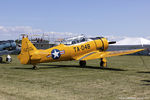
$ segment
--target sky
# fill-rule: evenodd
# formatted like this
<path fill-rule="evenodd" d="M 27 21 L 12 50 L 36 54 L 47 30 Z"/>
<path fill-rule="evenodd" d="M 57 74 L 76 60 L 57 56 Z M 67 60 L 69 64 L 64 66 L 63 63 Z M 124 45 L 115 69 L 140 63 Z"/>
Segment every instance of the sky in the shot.
<path fill-rule="evenodd" d="M 73 35 L 78 34 L 84 34 L 88 36 L 105 36 L 116 39 L 123 37 L 141 37 L 150 38 L 150 0 L 0 0 L 0 40 L 13 39 L 18 38 L 21 33 L 55 33 L 55 32 L 66 35 L 68 33 Z M 60 34 L 55 34 L 58 35 Z"/>

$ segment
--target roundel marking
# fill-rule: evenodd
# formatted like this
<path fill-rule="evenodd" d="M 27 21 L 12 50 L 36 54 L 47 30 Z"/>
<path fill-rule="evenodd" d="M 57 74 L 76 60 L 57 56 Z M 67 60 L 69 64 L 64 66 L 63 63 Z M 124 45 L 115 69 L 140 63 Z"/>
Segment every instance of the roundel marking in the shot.
<path fill-rule="evenodd" d="M 53 49 L 51 52 L 52 58 L 55 59 L 59 59 L 61 55 L 59 50 L 57 49 Z"/>

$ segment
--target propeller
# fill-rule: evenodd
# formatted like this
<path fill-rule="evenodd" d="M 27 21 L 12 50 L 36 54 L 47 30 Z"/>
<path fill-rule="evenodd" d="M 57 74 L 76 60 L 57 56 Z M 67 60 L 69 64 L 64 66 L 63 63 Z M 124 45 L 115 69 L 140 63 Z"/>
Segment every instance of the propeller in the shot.
<path fill-rule="evenodd" d="M 111 41 L 107 43 L 111 44 L 115 44 L 117 42 L 115 41 Z"/>

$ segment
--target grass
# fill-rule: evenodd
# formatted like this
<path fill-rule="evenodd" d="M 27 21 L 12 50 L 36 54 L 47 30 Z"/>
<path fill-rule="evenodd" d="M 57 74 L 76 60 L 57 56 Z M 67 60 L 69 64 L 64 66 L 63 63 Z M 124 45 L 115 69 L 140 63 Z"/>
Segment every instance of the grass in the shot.
<path fill-rule="evenodd" d="M 57 62 L 53 63 L 47 63 L 39 64 L 40 70 L 32 70 L 32 65 L 21 65 L 18 60 L 16 56 L 12 56 L 14 61 L 10 64 L 4 63 L 0 64 L 0 100 L 122 100 L 120 99 L 127 100 L 133 99 L 136 100 L 150 100 L 150 56 L 142 56 L 141 60 L 140 56 L 124 56 L 114 57 L 108 58 L 108 68 L 103 69 L 99 69 L 99 60 L 95 60 L 87 61 L 87 68 L 82 68 L 78 67 L 78 61 Z M 142 58 L 144 60 L 145 66 L 143 63 Z"/>

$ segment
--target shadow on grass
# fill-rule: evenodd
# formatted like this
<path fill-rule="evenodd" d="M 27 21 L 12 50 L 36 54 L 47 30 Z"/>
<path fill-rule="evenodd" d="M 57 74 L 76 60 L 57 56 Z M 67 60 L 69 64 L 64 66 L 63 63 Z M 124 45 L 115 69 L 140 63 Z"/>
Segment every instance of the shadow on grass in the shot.
<path fill-rule="evenodd" d="M 126 70 L 114 68 L 103 68 L 91 66 L 82 67 L 75 65 L 55 65 L 43 64 L 39 64 L 39 66 L 51 66 L 49 67 L 40 67 L 40 69 L 45 69 L 58 68 L 70 67 L 77 68 L 81 68 L 94 69 L 106 70 L 115 71 L 128 71 Z"/>
<path fill-rule="evenodd" d="M 32 68 L 26 67 L 28 68 L 24 67 L 15 67 L 11 69 L 21 69 L 28 70 L 32 70 L 34 68 L 30 67 Z"/>
<path fill-rule="evenodd" d="M 141 80 L 142 82 L 146 82 L 146 84 L 141 84 L 143 85 L 150 86 L 150 80 Z"/>
<path fill-rule="evenodd" d="M 139 73 L 150 74 L 150 71 L 140 71 L 136 72 Z"/>
<path fill-rule="evenodd" d="M 91 66 L 82 67 L 75 65 L 54 65 L 44 64 L 40 64 L 36 66 L 39 68 L 37 69 L 47 69 L 60 68 L 66 68 L 64 67 L 70 68 L 68 67 L 73 68 L 81 68 L 94 69 L 104 70 L 115 71 L 127 71 L 127 70 L 115 68 L 103 68 Z M 12 69 L 21 69 L 32 70 L 32 66 L 30 67 L 15 67 Z M 42 67 L 40 67 L 41 65 Z M 46 66 L 47 67 L 45 67 L 45 66 Z M 43 67 L 43 66 L 44 66 L 44 67 Z"/>
<path fill-rule="evenodd" d="M 1 63 L 0 61 L 0 64 L 10 64 L 10 63 L 2 61 Z"/>

